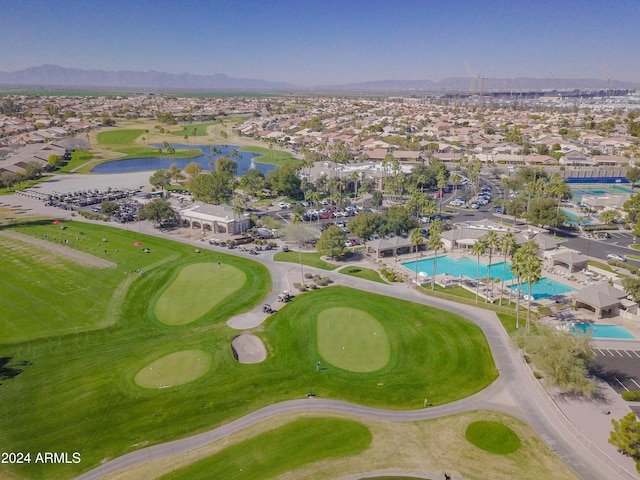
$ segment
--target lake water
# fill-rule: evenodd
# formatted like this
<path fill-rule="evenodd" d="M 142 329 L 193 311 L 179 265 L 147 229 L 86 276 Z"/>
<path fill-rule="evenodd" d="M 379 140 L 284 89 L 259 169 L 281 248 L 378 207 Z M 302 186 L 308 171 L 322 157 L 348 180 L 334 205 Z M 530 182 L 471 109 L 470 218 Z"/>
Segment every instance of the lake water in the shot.
<path fill-rule="evenodd" d="M 198 162 L 204 170 L 214 170 L 208 163 L 226 155 L 238 163 L 237 175 L 242 175 L 252 168 L 257 168 L 266 174 L 275 169 L 276 165 L 262 163 L 258 161 L 262 154 L 249 152 L 243 152 L 239 150 L 240 146 L 228 145 L 215 145 L 217 151 L 215 155 L 210 158 L 212 145 L 193 145 L 173 144 L 172 147 L 176 149 L 198 149 L 202 151 L 202 156 L 180 159 L 160 156 L 156 157 L 136 158 L 106 162 L 94 167 L 91 172 L 99 174 L 114 173 L 125 173 L 141 171 L 153 171 L 161 169 L 168 169 L 170 165 L 174 163 L 183 168 L 191 162 Z M 232 158 L 233 150 L 238 150 L 238 157 Z M 160 145 L 150 145 L 156 149 Z"/>

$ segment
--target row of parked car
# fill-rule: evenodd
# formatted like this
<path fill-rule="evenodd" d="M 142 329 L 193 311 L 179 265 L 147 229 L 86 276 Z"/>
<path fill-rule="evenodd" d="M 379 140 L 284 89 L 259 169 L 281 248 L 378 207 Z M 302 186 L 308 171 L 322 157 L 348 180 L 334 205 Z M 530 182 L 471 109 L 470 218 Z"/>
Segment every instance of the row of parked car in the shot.
<path fill-rule="evenodd" d="M 459 207 L 466 207 L 472 209 L 477 209 L 491 202 L 492 200 L 490 187 L 482 187 L 481 191 L 477 198 L 473 201 L 468 203 L 461 198 L 457 198 L 448 203 L 450 206 Z"/>
<path fill-rule="evenodd" d="M 354 216 L 362 210 L 362 206 L 348 206 L 343 208 L 329 207 L 318 210 L 314 209 L 307 210 L 302 216 L 304 221 L 312 221 L 322 219 L 328 219 Z"/>

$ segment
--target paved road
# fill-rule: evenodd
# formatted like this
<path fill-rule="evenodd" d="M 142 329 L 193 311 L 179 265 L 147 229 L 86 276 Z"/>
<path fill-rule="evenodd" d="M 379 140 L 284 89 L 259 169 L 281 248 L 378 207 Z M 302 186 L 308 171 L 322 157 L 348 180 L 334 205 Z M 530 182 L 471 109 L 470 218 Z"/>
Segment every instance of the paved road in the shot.
<path fill-rule="evenodd" d="M 79 477 L 79 480 L 99 479 L 111 473 L 160 458 L 191 450 L 227 436 L 244 428 L 272 417 L 288 413 L 304 411 L 320 411 L 341 413 L 380 420 L 405 422 L 436 418 L 470 410 L 483 409 L 499 410 L 514 416 L 528 423 L 556 454 L 572 469 L 585 480 L 628 478 L 617 474 L 611 470 L 590 451 L 577 441 L 555 420 L 541 391 L 520 355 L 513 347 L 510 339 L 495 315 L 490 311 L 424 296 L 406 285 L 385 285 L 331 272 L 334 283 L 375 293 L 442 308 L 465 317 L 479 326 L 485 334 L 491 349 L 500 376 L 490 387 L 472 396 L 443 406 L 411 411 L 381 410 L 334 400 L 317 398 L 293 400 L 268 406 L 222 426 L 198 435 L 135 451 L 111 461 Z M 275 279 L 283 278 L 291 271 L 298 271 L 295 264 L 272 262 L 273 252 L 265 252 L 257 257 L 250 257 L 267 265 Z M 244 252 L 230 251 L 228 253 L 249 257 Z M 162 235 L 146 226 L 145 230 L 158 235 Z M 309 267 L 305 267 L 305 271 L 314 271 Z M 327 271 L 317 271 L 325 276 Z M 199 245 L 203 243 L 185 241 Z"/>
<path fill-rule="evenodd" d="M 352 415 L 390 421 L 413 421 L 440 417 L 469 410 L 484 409 L 499 410 L 519 418 L 529 424 L 549 447 L 571 468 L 585 480 L 638 478 L 617 473 L 607 467 L 597 453 L 589 450 L 574 439 L 556 419 L 549 406 L 548 398 L 539 386 L 493 312 L 473 307 L 424 296 L 405 284 L 395 285 L 385 285 L 331 272 L 330 275 L 336 284 L 437 307 L 464 316 L 482 329 L 489 343 L 499 375 L 499 379 L 486 389 L 470 397 L 442 406 L 412 411 L 392 411 L 375 409 L 338 401 L 318 398 L 293 400 L 268 406 L 222 426 L 201 434 L 135 451 L 111 461 L 80 476 L 82 480 L 102 478 L 108 474 L 156 459 L 191 450 L 271 417 L 289 413 L 309 410 L 344 413 Z M 265 252 L 257 257 L 251 257 L 246 253 L 236 250 L 225 251 L 225 253 L 244 256 L 268 265 L 277 286 L 291 272 L 297 271 L 298 265 L 272 261 L 274 252 Z M 121 224 L 121 228 L 138 230 L 141 226 L 145 232 L 196 245 L 200 248 L 212 248 L 202 242 L 183 240 L 154 230 L 146 221 L 139 225 Z M 305 271 L 315 272 L 311 267 L 305 267 Z M 269 299 L 277 294 L 279 290 L 274 290 Z M 261 306 L 253 314 L 260 315 Z M 327 275 L 326 271 L 317 270 L 320 274 Z"/>

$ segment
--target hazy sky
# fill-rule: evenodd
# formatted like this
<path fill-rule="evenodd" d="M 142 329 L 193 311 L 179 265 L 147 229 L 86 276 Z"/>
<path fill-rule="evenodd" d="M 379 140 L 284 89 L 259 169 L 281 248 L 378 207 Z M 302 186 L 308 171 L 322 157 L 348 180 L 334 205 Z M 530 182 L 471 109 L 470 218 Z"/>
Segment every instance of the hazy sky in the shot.
<path fill-rule="evenodd" d="M 205 74 L 223 73 L 235 77 L 283 81 L 303 86 L 387 79 L 437 79 L 479 73 L 484 77 L 510 78 L 522 76 L 576 78 L 605 78 L 605 73 L 612 79 L 640 82 L 640 0 L 538 0 L 470 1 L 284 0 L 258 1 L 224 0 L 103 0 L 21 1 L 0 0 L 0 71 L 13 71 L 46 63 L 75 68 Z"/>

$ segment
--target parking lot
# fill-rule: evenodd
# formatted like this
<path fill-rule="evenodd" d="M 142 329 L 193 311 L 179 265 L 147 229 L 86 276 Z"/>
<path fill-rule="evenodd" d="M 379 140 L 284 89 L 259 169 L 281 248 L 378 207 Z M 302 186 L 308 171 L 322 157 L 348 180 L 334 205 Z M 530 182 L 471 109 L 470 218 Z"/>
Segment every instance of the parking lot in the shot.
<path fill-rule="evenodd" d="M 634 350 L 607 348 L 592 348 L 595 355 L 596 374 L 604 380 L 608 382 L 615 391 L 620 392 L 627 390 L 630 391 L 640 391 L 640 350 Z"/>

